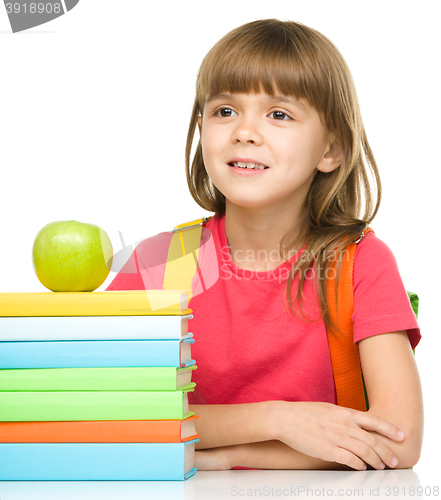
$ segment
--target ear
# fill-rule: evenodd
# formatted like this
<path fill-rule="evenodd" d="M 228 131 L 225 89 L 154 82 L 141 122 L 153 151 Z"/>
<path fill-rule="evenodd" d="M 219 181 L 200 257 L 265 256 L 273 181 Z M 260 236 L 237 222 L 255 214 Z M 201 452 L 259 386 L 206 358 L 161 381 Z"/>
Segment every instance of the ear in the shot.
<path fill-rule="evenodd" d="M 198 116 L 197 121 L 198 126 L 199 130 L 199 134 L 201 135 L 202 123 L 202 116 Z"/>
<path fill-rule="evenodd" d="M 332 143 L 330 143 L 326 152 L 321 160 L 317 166 L 318 170 L 325 173 L 329 173 L 333 171 L 338 168 L 341 164 L 343 160 L 343 151 L 339 141 L 335 138 L 331 138 Z"/>

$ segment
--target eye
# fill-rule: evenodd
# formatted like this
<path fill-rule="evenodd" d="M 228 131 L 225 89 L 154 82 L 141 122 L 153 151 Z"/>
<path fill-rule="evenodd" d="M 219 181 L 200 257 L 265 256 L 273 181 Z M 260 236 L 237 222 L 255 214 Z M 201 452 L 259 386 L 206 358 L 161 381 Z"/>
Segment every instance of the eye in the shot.
<path fill-rule="evenodd" d="M 238 114 L 230 108 L 224 107 L 216 110 L 214 114 L 218 116 L 225 117 L 229 117 L 233 116 L 233 112 L 234 113 Z"/>
<path fill-rule="evenodd" d="M 291 120 L 291 117 L 284 112 L 280 111 L 274 111 L 268 116 L 274 115 L 274 119 L 283 121 L 284 120 Z"/>

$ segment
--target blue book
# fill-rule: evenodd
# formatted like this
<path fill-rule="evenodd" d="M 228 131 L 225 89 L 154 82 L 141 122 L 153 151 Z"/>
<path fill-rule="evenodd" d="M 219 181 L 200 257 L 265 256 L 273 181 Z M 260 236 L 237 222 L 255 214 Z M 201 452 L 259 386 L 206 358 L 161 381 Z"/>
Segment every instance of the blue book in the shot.
<path fill-rule="evenodd" d="M 0 444 L 0 480 L 27 480 L 31 481 L 62 480 L 74 481 L 79 480 L 105 480 L 139 481 L 146 480 L 185 480 L 195 474 L 194 459 L 195 443 L 200 440 L 196 439 L 182 443 L 10 443 Z"/>
<path fill-rule="evenodd" d="M 80 341 L 49 341 L 27 342 L 0 342 L 0 369 L 37 368 L 73 368 L 96 367 L 152 367 L 167 366 L 180 368 L 194 365 L 195 361 L 191 359 L 191 345 L 195 339 L 189 338 L 182 340 L 140 340 Z"/>
<path fill-rule="evenodd" d="M 54 316 L 30 317 L 0 317 L 0 341 L 34 341 L 67 340 L 126 340 L 133 339 L 146 340 L 179 339 L 193 336 L 188 331 L 188 320 L 194 317 L 189 314 L 180 316 L 89 316 L 58 317 Z"/>

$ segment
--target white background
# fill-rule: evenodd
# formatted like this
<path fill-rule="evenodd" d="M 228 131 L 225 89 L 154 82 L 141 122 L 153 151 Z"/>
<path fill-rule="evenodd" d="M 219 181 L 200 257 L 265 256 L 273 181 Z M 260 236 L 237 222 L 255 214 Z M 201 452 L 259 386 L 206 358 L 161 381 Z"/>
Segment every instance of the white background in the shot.
<path fill-rule="evenodd" d="M 82 0 L 71 12 L 49 23 L 21 33 L 12 34 L 5 9 L 0 4 L 0 170 L 1 174 L 0 291 L 46 291 L 32 272 L 31 253 L 34 236 L 48 222 L 73 219 L 99 225 L 110 235 L 115 252 L 121 249 L 120 231 L 126 245 L 206 214 L 192 199 L 186 188 L 184 157 L 187 129 L 194 97 L 195 76 L 204 55 L 226 32 L 249 21 L 265 18 L 299 21 L 322 32 L 336 44 L 350 66 L 357 88 L 365 127 L 382 176 L 385 198 L 372 228 L 394 251 L 407 289 L 420 294 L 420 323 L 424 337 L 416 353 L 424 388 L 426 419 L 425 440 L 421 462 L 414 468 L 424 486 L 440 484 L 435 467 L 441 442 L 437 419 L 440 345 L 438 320 L 438 246 L 441 240 L 435 223 L 440 169 L 439 141 L 440 133 L 439 61 L 440 41 L 436 1 L 300 1 L 294 0 L 252 1 L 225 0 L 221 2 L 193 1 L 150 2 L 145 0 Z M 115 276 L 111 274 L 101 289 Z"/>

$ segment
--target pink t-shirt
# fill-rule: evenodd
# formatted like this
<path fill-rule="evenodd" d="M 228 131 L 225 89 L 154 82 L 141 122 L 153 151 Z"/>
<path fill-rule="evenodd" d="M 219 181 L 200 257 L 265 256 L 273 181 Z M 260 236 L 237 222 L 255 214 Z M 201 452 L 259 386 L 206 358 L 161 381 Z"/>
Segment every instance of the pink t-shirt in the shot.
<path fill-rule="evenodd" d="M 235 404 L 271 400 L 336 402 L 335 390 L 325 324 L 319 317 L 318 297 L 312 280 L 307 280 L 304 289 L 304 305 L 307 316 L 316 320 L 305 321 L 286 311 L 284 297 L 289 269 L 302 252 L 296 254 L 287 262 L 268 272 L 256 272 L 236 266 L 231 260 L 225 232 L 225 217 L 214 216 L 207 224 L 206 240 L 201 250 L 199 264 L 202 272 L 193 279 L 193 296 L 190 303 L 194 318 L 189 321 L 189 329 L 193 334 L 192 356 L 198 367 L 191 376 L 197 387 L 189 396 L 189 404 Z M 414 349 L 421 337 L 418 325 L 400 276 L 395 258 L 389 248 L 370 232 L 357 246 L 354 262 L 354 310 L 353 317 L 355 342 L 374 335 L 402 330 L 407 330 L 411 345 Z M 131 258 L 109 286 L 108 290 L 161 288 L 165 267 L 166 250 L 172 234 L 162 233 L 139 244 Z M 246 253 L 243 262 L 246 267 Z"/>

